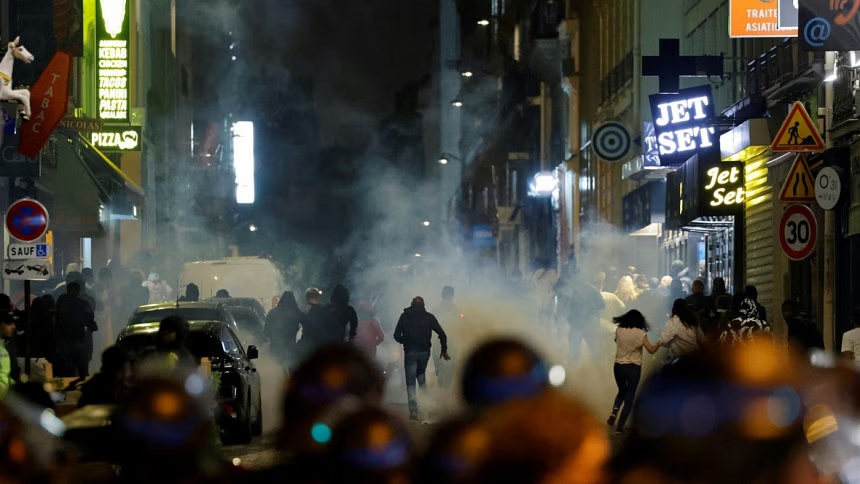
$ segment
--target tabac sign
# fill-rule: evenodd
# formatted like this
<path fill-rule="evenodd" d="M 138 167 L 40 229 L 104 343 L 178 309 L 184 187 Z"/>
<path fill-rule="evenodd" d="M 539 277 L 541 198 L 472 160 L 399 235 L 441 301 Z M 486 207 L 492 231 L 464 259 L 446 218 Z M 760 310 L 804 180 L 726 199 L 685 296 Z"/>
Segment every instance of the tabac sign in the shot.
<path fill-rule="evenodd" d="M 719 137 L 711 123 L 714 116 L 714 109 L 710 86 L 700 86 L 681 90 L 678 94 L 656 94 L 649 97 L 660 159 L 663 166 L 676 166 L 682 164 L 693 155 L 703 150 L 719 149 Z"/>
<path fill-rule="evenodd" d="M 97 44 L 97 78 L 98 118 L 107 121 L 127 122 L 129 118 L 129 25 L 127 0 L 97 0 L 96 40 Z"/>

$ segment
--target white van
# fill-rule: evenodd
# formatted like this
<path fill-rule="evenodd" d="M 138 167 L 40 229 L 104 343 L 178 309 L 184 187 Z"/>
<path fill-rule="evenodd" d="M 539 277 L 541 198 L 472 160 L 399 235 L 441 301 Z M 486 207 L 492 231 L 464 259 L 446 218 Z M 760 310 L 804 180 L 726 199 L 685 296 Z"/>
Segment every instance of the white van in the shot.
<path fill-rule="evenodd" d="M 282 274 L 272 261 L 263 257 L 229 257 L 219 260 L 197 261 L 185 263 L 181 272 L 179 294 L 184 295 L 187 284 L 194 283 L 199 287 L 201 299 L 215 297 L 218 290 L 226 289 L 231 297 L 251 297 L 257 299 L 263 306 L 267 312 L 271 309 L 283 292 L 290 289 L 284 280 Z"/>

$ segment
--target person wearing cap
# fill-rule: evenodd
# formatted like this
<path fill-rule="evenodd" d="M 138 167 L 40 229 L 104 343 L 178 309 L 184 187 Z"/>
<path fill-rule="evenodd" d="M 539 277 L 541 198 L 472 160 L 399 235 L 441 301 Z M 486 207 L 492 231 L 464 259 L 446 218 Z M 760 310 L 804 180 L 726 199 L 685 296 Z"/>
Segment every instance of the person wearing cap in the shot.
<path fill-rule="evenodd" d="M 299 343 L 302 354 L 307 355 L 311 353 L 316 349 L 327 344 L 339 343 L 343 343 L 343 326 L 340 326 L 341 332 L 341 338 L 336 337 L 336 329 L 337 324 L 329 308 L 321 303 L 323 292 L 319 289 L 315 287 L 309 287 L 305 293 L 305 300 L 308 305 L 306 316 L 303 320 L 301 326 L 302 336 Z"/>
<path fill-rule="evenodd" d="M 409 308 L 405 308 L 397 323 L 394 333 L 394 339 L 404 347 L 404 361 L 410 419 L 418 420 L 418 407 L 415 386 L 417 382 L 422 389 L 426 388 L 426 380 L 425 373 L 428 361 L 430 357 L 432 332 L 436 332 L 440 341 L 441 351 L 441 358 L 447 361 L 450 357 L 447 352 L 447 336 L 434 315 L 426 311 L 424 299 L 417 295 L 412 301 Z"/>

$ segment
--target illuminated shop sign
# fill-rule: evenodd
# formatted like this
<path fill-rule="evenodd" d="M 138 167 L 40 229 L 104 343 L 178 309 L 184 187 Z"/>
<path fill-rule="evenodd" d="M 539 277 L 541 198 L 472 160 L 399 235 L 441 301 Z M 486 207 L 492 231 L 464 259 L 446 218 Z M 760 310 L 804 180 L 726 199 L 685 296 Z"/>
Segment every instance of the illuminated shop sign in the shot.
<path fill-rule="evenodd" d="M 89 137 L 91 144 L 103 152 L 122 151 L 140 151 L 141 137 L 141 128 L 134 126 L 118 126 L 114 127 L 105 127 L 102 131 L 89 133 Z"/>
<path fill-rule="evenodd" d="M 127 121 L 129 117 L 129 25 L 127 0 L 97 0 L 97 29 L 96 33 L 97 49 L 97 78 L 98 118 L 107 121 Z"/>
<path fill-rule="evenodd" d="M 697 165 L 699 193 L 698 197 L 698 214 L 706 216 L 737 215 L 742 212 L 745 200 L 744 177 L 744 167 L 743 162 L 731 162 L 713 161 L 709 163 L 702 163 Z"/>
<path fill-rule="evenodd" d="M 719 149 L 719 137 L 711 123 L 714 116 L 714 109 L 710 86 L 701 86 L 682 90 L 677 94 L 657 94 L 649 96 L 659 155 L 662 166 L 676 166 L 681 164 L 694 154 L 702 150 Z"/>
<path fill-rule="evenodd" d="M 643 122 L 642 143 L 643 165 L 647 167 L 650 166 L 660 166 L 659 149 L 653 122 L 647 121 Z"/>

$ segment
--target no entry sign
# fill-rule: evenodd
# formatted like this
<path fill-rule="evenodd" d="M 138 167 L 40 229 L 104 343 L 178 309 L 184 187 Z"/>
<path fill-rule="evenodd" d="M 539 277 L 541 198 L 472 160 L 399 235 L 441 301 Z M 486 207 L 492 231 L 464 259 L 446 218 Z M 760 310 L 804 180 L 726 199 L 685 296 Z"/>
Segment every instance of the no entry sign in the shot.
<path fill-rule="evenodd" d="M 782 249 L 790 260 L 802 260 L 809 256 L 814 249 L 817 237 L 817 224 L 814 213 L 810 208 L 805 205 L 796 204 L 788 207 L 782 215 L 778 230 L 778 235 Z"/>
<path fill-rule="evenodd" d="M 6 226 L 10 236 L 22 242 L 32 242 L 39 239 L 47 232 L 49 219 L 48 212 L 44 205 L 33 199 L 20 199 L 13 203 L 9 208 L 6 214 L 5 220 Z"/>

